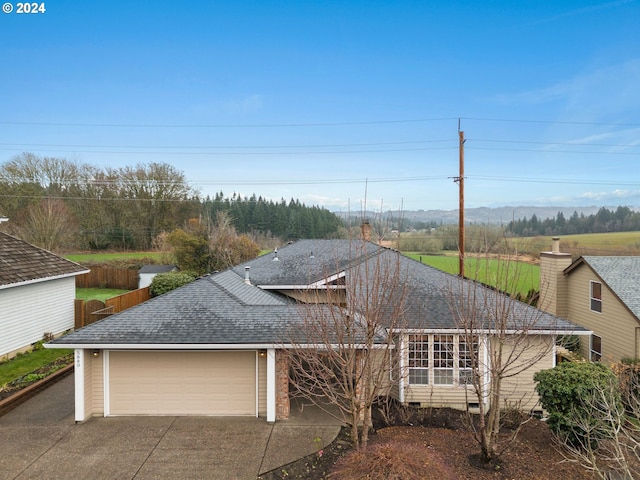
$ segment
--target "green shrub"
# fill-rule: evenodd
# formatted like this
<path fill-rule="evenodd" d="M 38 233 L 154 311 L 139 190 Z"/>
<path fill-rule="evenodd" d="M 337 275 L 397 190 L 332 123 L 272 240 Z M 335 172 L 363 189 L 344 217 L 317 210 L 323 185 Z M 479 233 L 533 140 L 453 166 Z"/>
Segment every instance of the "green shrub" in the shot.
<path fill-rule="evenodd" d="M 158 274 L 153 278 L 150 288 L 150 293 L 152 297 L 158 296 L 194 281 L 196 277 L 186 272 L 168 272 L 164 273 Z"/>
<path fill-rule="evenodd" d="M 619 402 L 619 392 L 617 388 L 617 378 L 610 368 L 600 363 L 582 362 L 564 362 L 551 369 L 538 372 L 533 376 L 542 406 L 548 412 L 548 424 L 552 431 L 572 446 L 589 445 L 594 448 L 593 443 L 607 436 L 609 431 L 604 418 L 607 402 Z"/>
<path fill-rule="evenodd" d="M 580 353 L 580 337 L 576 335 L 562 335 L 557 338 L 556 344 L 562 346 L 571 352 L 578 354 Z"/>

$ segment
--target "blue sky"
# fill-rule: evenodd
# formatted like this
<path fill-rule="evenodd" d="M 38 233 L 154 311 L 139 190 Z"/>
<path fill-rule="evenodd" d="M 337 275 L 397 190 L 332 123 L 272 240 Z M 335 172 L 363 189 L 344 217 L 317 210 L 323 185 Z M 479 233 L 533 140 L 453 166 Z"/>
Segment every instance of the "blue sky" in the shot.
<path fill-rule="evenodd" d="M 216 192 L 256 194 L 276 200 L 293 197 L 334 210 L 389 209 L 455 209 L 458 205 L 458 121 L 465 135 L 465 198 L 467 207 L 517 205 L 619 205 L 640 206 L 640 0 L 601 1 L 441 1 L 262 1 L 44 2 L 46 13 L 32 14 L 12 13 L 0 14 L 0 163 L 26 151 L 114 168 L 155 161 L 173 164 L 204 195 Z"/>

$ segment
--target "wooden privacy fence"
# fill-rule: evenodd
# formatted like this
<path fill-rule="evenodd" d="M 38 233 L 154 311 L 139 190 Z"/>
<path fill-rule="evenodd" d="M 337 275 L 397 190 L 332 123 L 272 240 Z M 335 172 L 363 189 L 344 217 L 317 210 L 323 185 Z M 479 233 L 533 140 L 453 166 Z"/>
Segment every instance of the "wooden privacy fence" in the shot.
<path fill-rule="evenodd" d="M 138 269 L 132 269 L 122 268 L 116 269 L 107 267 L 95 266 L 91 266 L 89 273 L 76 276 L 76 288 L 108 288 L 130 290 L 138 289 Z"/>
<path fill-rule="evenodd" d="M 114 297 L 108 299 L 104 302 L 97 300 L 91 300 L 87 301 L 79 300 L 75 300 L 75 329 L 78 329 L 114 314 L 120 312 L 145 301 L 151 298 L 149 290 L 149 286 L 141 289 L 137 289 L 127 293 Z"/>

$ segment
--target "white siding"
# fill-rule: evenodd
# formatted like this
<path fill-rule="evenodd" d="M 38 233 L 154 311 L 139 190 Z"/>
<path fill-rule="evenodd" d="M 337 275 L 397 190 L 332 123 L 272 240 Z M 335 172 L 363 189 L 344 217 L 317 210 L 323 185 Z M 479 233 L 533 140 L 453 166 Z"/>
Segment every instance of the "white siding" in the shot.
<path fill-rule="evenodd" d="M 156 274 L 154 273 L 142 273 L 144 274 L 139 274 L 139 281 L 138 288 L 142 288 L 150 286 Z"/>
<path fill-rule="evenodd" d="M 45 333 L 59 334 L 74 327 L 75 277 L 64 278 L 19 286 L 0 290 L 0 357 L 28 346 L 42 339 Z"/>

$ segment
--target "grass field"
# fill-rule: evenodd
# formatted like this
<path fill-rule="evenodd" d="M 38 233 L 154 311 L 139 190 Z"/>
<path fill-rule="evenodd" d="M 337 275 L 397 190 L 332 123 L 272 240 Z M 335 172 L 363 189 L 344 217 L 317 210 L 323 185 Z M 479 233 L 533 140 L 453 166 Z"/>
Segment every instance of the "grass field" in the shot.
<path fill-rule="evenodd" d="M 76 288 L 76 298 L 84 301 L 96 299 L 104 302 L 106 299 L 123 294 L 128 292 L 128 290 L 115 289 L 99 288 Z"/>
<path fill-rule="evenodd" d="M 95 264 L 113 262 L 148 259 L 151 259 L 159 263 L 164 262 L 169 254 L 162 252 L 122 252 L 120 253 L 101 253 L 73 254 L 65 255 L 65 258 L 78 263 L 91 263 Z"/>
<path fill-rule="evenodd" d="M 519 293 L 524 296 L 531 290 L 539 290 L 540 274 L 539 266 L 523 262 L 506 262 L 495 259 L 477 258 L 466 258 L 465 263 L 465 276 L 512 293 Z M 423 255 L 415 253 L 403 253 L 407 256 L 438 269 L 453 274 L 457 275 L 459 271 L 458 256 L 449 256 Z"/>
<path fill-rule="evenodd" d="M 600 233 L 590 234 L 568 235 L 560 236 L 560 248 L 562 252 L 574 254 L 576 256 L 584 254 L 597 255 L 640 255 L 640 232 L 613 232 L 611 233 Z M 535 256 L 542 251 L 550 251 L 552 242 L 552 236 L 538 236 L 534 237 L 511 238 L 509 243 L 520 251 L 530 253 Z"/>

